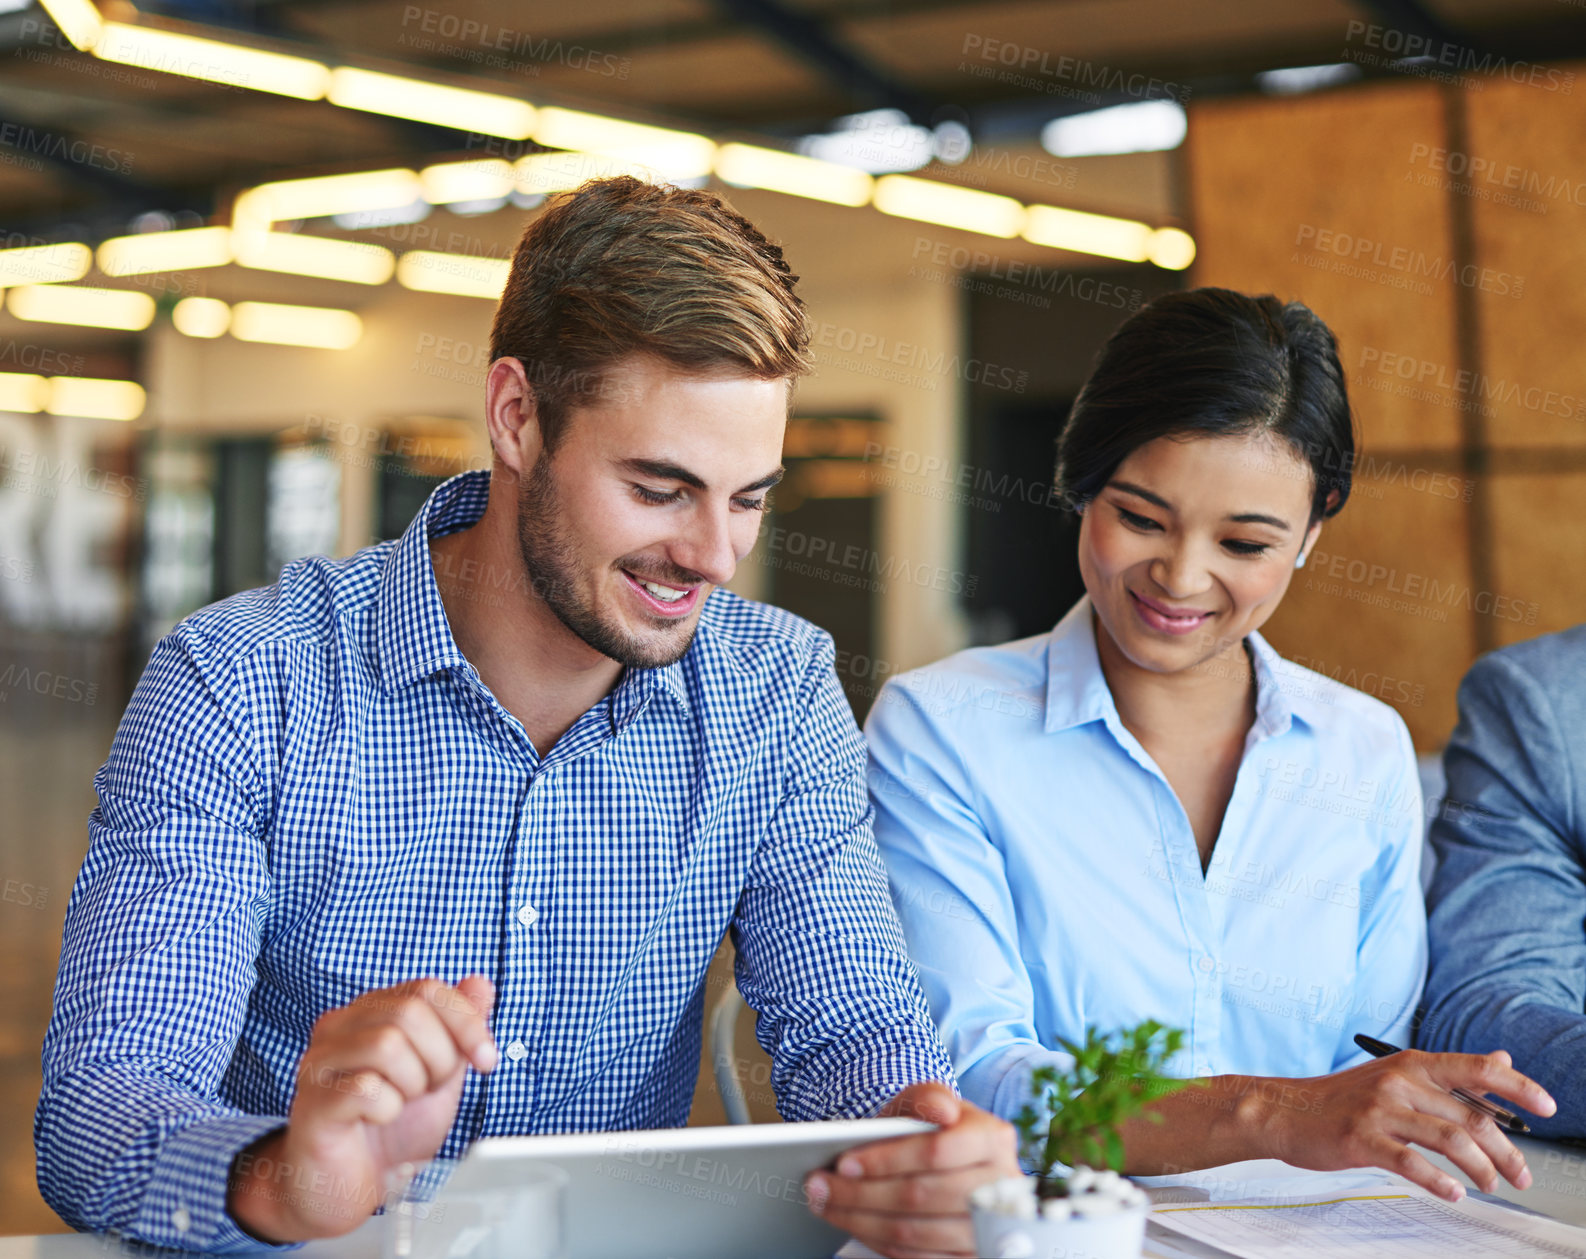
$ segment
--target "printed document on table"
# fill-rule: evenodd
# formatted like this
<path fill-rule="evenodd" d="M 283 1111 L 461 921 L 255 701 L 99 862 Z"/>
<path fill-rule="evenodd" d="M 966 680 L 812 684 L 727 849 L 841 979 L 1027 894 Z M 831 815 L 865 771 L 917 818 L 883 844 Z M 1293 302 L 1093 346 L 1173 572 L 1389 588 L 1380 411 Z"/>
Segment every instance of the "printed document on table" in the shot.
<path fill-rule="evenodd" d="M 1450 1255 L 1469 1254 L 1489 1259 L 1586 1259 L 1586 1230 L 1546 1218 L 1467 1198 L 1455 1205 L 1413 1188 L 1384 1188 L 1292 1198 L 1254 1198 L 1237 1201 L 1163 1204 L 1154 1208 L 1149 1219 L 1157 1226 L 1240 1259 L 1447 1259 Z"/>

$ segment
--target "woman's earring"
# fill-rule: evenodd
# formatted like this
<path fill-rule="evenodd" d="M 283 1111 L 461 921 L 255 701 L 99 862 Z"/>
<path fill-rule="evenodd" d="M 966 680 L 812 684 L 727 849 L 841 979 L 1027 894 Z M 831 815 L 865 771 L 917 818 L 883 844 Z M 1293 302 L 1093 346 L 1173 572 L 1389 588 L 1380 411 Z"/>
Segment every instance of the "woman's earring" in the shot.
<path fill-rule="evenodd" d="M 1302 550 L 1297 557 L 1294 568 L 1299 569 L 1304 567 L 1307 558 L 1306 553 Z"/>

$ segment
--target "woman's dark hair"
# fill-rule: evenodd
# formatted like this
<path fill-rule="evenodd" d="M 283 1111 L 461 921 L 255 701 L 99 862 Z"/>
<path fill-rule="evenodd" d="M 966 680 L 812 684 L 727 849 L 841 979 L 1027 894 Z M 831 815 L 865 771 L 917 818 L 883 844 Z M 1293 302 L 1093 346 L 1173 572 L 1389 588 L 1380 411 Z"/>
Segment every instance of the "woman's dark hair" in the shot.
<path fill-rule="evenodd" d="M 1095 498 L 1129 453 L 1158 437 L 1227 436 L 1267 433 L 1287 444 L 1313 470 L 1312 522 L 1336 514 L 1348 499 L 1355 453 L 1352 417 L 1335 337 L 1318 316 L 1301 302 L 1282 303 L 1270 295 L 1254 297 L 1223 288 L 1207 287 L 1164 295 L 1140 309 L 1111 335 L 1071 410 L 1057 443 L 1056 490 L 1067 506 L 1078 510 Z"/>

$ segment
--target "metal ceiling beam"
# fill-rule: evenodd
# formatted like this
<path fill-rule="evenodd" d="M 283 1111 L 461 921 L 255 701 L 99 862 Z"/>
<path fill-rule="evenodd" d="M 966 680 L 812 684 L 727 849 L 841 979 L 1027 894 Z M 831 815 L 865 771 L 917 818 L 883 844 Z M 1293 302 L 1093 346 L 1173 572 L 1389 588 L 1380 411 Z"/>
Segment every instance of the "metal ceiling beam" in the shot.
<path fill-rule="evenodd" d="M 920 93 L 882 71 L 858 53 L 839 41 L 821 21 L 783 6 L 780 0 L 716 0 L 717 7 L 732 17 L 771 36 L 780 45 L 866 108 L 888 107 L 902 110 L 915 124 L 932 125 L 936 104 Z"/>
<path fill-rule="evenodd" d="M 1426 38 L 1438 47 L 1455 46 L 1475 49 L 1476 45 L 1468 35 L 1447 23 L 1421 0 L 1357 0 L 1358 6 L 1384 25 L 1409 34 Z"/>

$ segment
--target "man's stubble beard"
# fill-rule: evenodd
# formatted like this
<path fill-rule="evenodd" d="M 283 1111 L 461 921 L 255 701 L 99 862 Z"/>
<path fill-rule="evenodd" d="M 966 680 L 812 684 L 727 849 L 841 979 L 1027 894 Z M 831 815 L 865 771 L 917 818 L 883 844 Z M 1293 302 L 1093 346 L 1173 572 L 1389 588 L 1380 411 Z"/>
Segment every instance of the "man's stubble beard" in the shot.
<path fill-rule="evenodd" d="M 580 573 L 576 544 L 568 536 L 560 519 L 559 500 L 550 469 L 551 455 L 543 452 L 529 476 L 521 480 L 518 501 L 518 537 L 520 554 L 533 595 L 541 598 L 561 623 L 572 633 L 595 650 L 628 668 L 661 668 L 673 663 L 685 654 L 693 638 L 693 626 L 676 625 L 673 635 L 654 643 L 641 641 L 610 620 L 603 619 L 577 580 Z"/>

